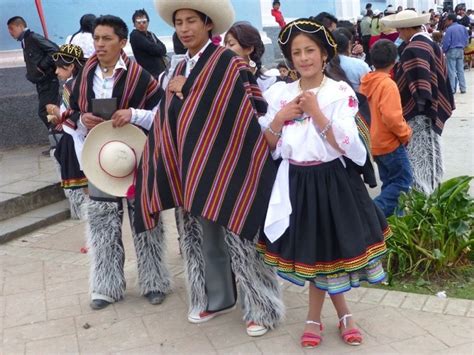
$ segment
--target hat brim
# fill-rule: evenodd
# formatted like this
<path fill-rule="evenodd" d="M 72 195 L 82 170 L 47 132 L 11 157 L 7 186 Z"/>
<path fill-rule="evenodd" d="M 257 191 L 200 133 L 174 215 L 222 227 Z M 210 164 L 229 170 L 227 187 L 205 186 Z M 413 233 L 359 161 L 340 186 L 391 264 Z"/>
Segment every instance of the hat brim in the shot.
<path fill-rule="evenodd" d="M 127 144 L 134 150 L 136 157 L 138 166 L 146 141 L 146 135 L 138 128 L 129 123 L 122 127 L 112 128 L 112 121 L 106 121 L 96 126 L 90 131 L 85 140 L 82 153 L 82 165 L 84 173 L 90 182 L 102 191 L 113 196 L 122 197 L 126 196 L 127 190 L 134 182 L 134 173 L 122 178 L 117 178 L 110 175 L 105 172 L 100 168 L 99 159 L 99 153 L 103 145 L 110 141 L 121 141 Z"/>
<path fill-rule="evenodd" d="M 174 27 L 173 19 L 173 15 L 177 10 L 184 9 L 189 9 L 198 11 L 208 16 L 212 21 L 214 26 L 212 30 L 212 34 L 215 35 L 221 34 L 225 32 L 234 24 L 235 14 L 233 7 L 230 0 L 155 0 L 155 6 L 158 13 L 162 19 L 172 27 Z"/>
<path fill-rule="evenodd" d="M 401 13 L 390 15 L 385 17 L 380 20 L 385 25 L 390 28 L 408 28 L 421 26 L 428 23 L 430 18 L 430 14 L 424 14 L 409 18 L 400 18 Z"/>

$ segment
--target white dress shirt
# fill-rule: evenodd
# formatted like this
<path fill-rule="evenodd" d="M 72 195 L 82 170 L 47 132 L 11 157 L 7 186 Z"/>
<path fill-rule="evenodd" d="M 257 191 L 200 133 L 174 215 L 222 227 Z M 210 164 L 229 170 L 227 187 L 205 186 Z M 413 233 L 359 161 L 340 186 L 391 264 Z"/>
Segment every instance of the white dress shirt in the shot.
<path fill-rule="evenodd" d="M 105 77 L 99 65 L 96 68 L 93 79 L 93 90 L 96 98 L 112 98 L 112 96 L 115 80 L 115 72 L 119 69 L 127 70 L 126 64 L 121 57 L 120 57 L 113 70 L 113 74 L 109 77 Z M 151 128 L 158 106 L 157 104 L 152 110 L 130 108 L 131 112 L 132 112 L 131 123 L 138 125 L 148 130 Z M 78 125 L 84 126 L 81 118 Z"/>
<path fill-rule="evenodd" d="M 188 77 L 191 71 L 195 66 L 200 58 L 202 54 L 207 48 L 211 42 L 211 40 L 208 40 L 206 44 L 199 50 L 197 54 L 196 54 L 191 58 L 189 55 L 189 51 L 187 51 L 184 58 L 186 62 L 186 66 L 185 75 L 186 79 Z"/>

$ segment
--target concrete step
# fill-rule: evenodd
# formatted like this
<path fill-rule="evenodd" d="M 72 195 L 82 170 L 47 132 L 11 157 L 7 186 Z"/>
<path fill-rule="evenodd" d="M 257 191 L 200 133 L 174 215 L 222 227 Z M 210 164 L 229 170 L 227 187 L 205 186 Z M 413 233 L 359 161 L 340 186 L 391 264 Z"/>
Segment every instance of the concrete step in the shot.
<path fill-rule="evenodd" d="M 59 183 L 41 182 L 34 183 L 22 181 L 15 184 L 18 185 L 24 185 L 24 187 L 19 186 L 26 192 L 20 194 L 4 193 L 0 198 L 0 221 L 4 221 L 51 204 L 65 199 L 64 190 L 60 187 Z"/>
<path fill-rule="evenodd" d="M 34 210 L 24 213 L 20 215 L 0 222 L 0 244 L 12 239 L 26 234 L 38 229 L 64 220 L 70 218 L 69 204 L 68 200 L 62 200 Z"/>

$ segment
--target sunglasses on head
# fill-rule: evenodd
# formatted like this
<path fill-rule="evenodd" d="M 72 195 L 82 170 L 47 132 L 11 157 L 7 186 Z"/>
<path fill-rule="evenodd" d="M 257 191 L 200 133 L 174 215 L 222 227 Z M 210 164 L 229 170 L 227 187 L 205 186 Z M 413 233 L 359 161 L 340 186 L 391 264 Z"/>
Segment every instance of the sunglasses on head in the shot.
<path fill-rule="evenodd" d="M 134 21 L 136 22 L 134 23 L 139 24 L 145 24 L 149 21 L 146 19 L 139 19 Z"/>

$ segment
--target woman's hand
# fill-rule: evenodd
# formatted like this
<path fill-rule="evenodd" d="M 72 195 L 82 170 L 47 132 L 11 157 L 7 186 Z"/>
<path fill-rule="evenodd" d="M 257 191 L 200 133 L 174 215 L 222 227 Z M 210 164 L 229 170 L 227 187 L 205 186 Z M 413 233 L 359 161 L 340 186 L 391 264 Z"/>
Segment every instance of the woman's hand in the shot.
<path fill-rule="evenodd" d="M 281 129 L 286 121 L 289 121 L 301 116 L 304 111 L 299 105 L 300 95 L 288 103 L 276 114 L 274 120 L 271 122 L 275 122 L 275 126 L 279 126 L 273 128 Z"/>
<path fill-rule="evenodd" d="M 53 104 L 47 104 L 46 106 L 46 110 L 48 115 L 53 115 L 59 118 L 60 116 L 60 110 L 58 106 Z"/>
<path fill-rule="evenodd" d="M 178 98 L 183 99 L 182 89 L 186 81 L 186 77 L 180 75 L 171 79 L 168 84 L 168 87 L 171 92 L 175 93 Z"/>
<path fill-rule="evenodd" d="M 309 115 L 315 119 L 320 116 L 321 112 L 317 98 L 317 95 L 310 91 L 305 91 L 304 93 L 300 95 L 299 102 L 299 106 L 303 112 L 307 113 Z"/>

